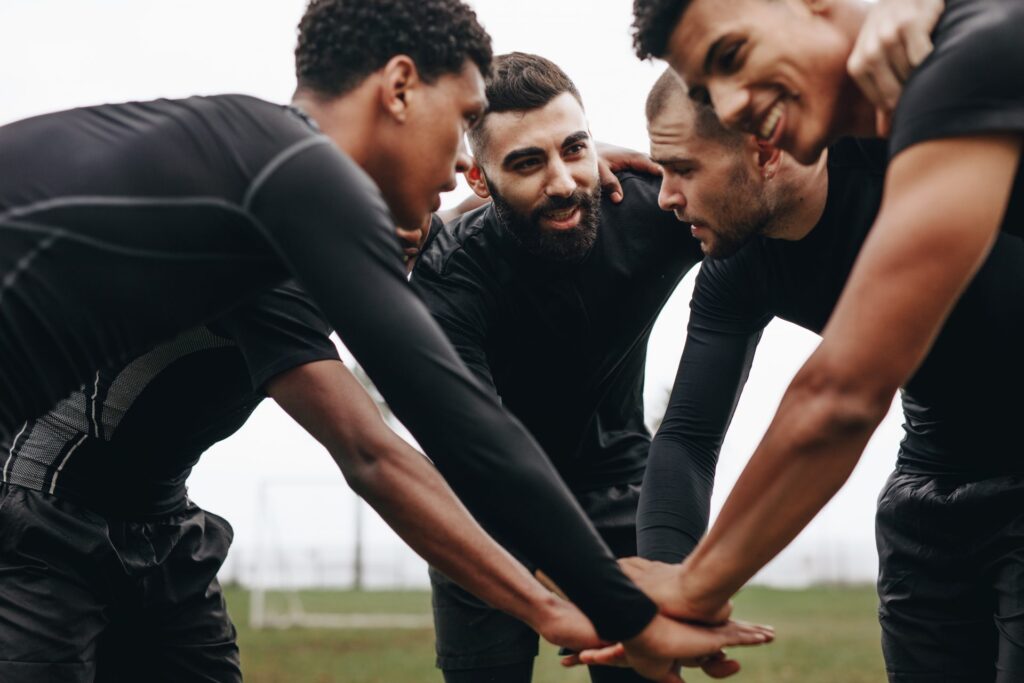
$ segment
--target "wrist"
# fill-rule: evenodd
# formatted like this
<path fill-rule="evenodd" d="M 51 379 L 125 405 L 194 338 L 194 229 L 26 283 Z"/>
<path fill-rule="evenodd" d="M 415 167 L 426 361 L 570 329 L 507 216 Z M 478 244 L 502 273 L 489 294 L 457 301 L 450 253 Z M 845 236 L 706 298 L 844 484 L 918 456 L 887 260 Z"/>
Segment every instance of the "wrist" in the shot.
<path fill-rule="evenodd" d="M 696 551 L 679 566 L 679 599 L 685 611 L 694 615 L 709 616 L 718 615 L 729 602 L 733 593 L 718 580 L 723 574 L 715 571 L 712 560 L 707 559 Z"/>

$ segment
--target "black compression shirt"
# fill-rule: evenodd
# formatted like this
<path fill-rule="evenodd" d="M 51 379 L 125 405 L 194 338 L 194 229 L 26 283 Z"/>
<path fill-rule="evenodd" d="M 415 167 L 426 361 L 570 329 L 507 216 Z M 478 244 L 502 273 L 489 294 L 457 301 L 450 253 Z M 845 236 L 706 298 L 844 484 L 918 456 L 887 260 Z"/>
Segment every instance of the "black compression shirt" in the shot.
<path fill-rule="evenodd" d="M 284 280 L 291 270 L 402 420 L 473 512 L 487 512 L 494 525 L 565 589 L 608 639 L 632 637 L 653 617 L 655 606 L 627 581 L 532 438 L 470 374 L 406 281 L 391 215 L 371 179 L 304 119 L 283 107 L 239 95 L 90 107 L 35 118 L 0 127 L 0 414 L 0 434 L 12 435 L 100 371 L 119 367 L 158 343 L 219 316 L 246 298 Z"/>
<path fill-rule="evenodd" d="M 339 359 L 327 325 L 310 300 L 292 283 L 262 295 L 208 326 L 190 329 L 114 371 L 97 371 L 94 380 L 62 401 L 46 415 L 28 423 L 2 445 L 2 481 L 76 500 L 96 510 L 123 516 L 141 516 L 165 514 L 183 509 L 186 505 L 185 482 L 195 462 L 206 449 L 237 431 L 264 397 L 263 386 L 275 375 L 311 361 Z"/>
<path fill-rule="evenodd" d="M 554 264 L 530 255 L 500 223 L 492 206 L 481 207 L 448 225 L 433 241 L 418 263 L 411 281 L 470 368 L 538 440 L 572 490 L 578 492 L 641 480 L 651 437 L 644 423 L 643 392 L 647 342 L 654 320 L 683 275 L 702 258 L 698 243 L 690 237 L 687 227 L 657 207 L 658 178 L 623 173 L 624 201 L 618 205 L 602 200 L 598 239 L 588 256 L 578 264 Z"/>
<path fill-rule="evenodd" d="M 885 169 L 885 150 L 883 142 L 844 140 L 829 149 L 829 188 L 826 208 L 820 223 L 801 241 L 759 238 L 728 259 L 705 261 L 697 278 L 685 346 L 665 419 L 653 442 L 638 515 L 639 551 L 648 558 L 674 562 L 688 554 L 706 529 L 716 459 L 751 364 L 762 329 L 775 316 L 820 334 L 831 314 L 880 205 Z M 1024 379 L 1024 297 L 1006 296 L 1006 292 L 1024 292 L 1024 240 L 1002 234 L 995 249 L 949 318 L 932 351 L 902 392 L 906 435 L 900 447 L 898 467 L 911 471 L 980 477 L 1003 472 L 1024 470 L 1019 453 L 1019 416 L 1024 413 L 1024 397 L 1018 389 Z"/>
<path fill-rule="evenodd" d="M 1024 133 L 1024 3 L 1019 0 L 946 0 L 946 8 L 933 34 L 934 51 L 913 73 L 907 83 L 894 116 L 891 141 L 892 156 L 915 144 L 936 139 L 992 133 Z M 1024 160 L 1022 160 L 1001 229 L 1018 235 L 1024 235 Z"/>

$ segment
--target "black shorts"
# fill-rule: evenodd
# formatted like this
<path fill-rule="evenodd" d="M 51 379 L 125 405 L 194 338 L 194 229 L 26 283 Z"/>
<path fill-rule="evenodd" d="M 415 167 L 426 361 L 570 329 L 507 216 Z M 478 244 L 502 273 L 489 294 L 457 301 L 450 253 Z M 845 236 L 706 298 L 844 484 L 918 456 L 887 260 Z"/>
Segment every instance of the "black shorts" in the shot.
<path fill-rule="evenodd" d="M 879 589 L 883 652 L 890 681 L 894 683 L 942 682 L 947 683 L 1007 683 L 1024 681 L 1024 474 L 971 481 L 949 477 L 895 472 L 880 496 L 876 524 L 876 539 L 880 558 Z"/>
<path fill-rule="evenodd" d="M 73 502 L 14 485 L 2 484 L 0 488 L 0 681 L 11 683 L 155 682 L 160 683 L 240 683 L 241 677 L 236 637 L 216 576 L 233 537 L 228 522 L 189 503 L 184 511 L 144 521 L 114 520 Z"/>
<path fill-rule="evenodd" d="M 531 661 L 538 654 L 538 635 L 526 624 L 485 604 L 434 568 L 429 568 L 436 635 L 437 667 L 448 671 L 494 668 Z M 616 557 L 636 556 L 635 520 L 640 484 L 624 484 L 604 489 L 578 494 L 577 499 L 590 520 Z M 605 668 L 606 672 L 620 681 L 644 681 L 630 670 Z M 521 561 L 532 571 L 536 568 L 520 557 Z"/>

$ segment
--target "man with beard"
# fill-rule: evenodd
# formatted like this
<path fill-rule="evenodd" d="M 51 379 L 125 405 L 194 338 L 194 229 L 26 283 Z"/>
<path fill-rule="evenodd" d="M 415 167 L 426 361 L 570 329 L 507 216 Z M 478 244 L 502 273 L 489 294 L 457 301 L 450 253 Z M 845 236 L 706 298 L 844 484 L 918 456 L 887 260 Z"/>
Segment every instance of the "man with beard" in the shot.
<path fill-rule="evenodd" d="M 647 107 L 652 157 L 663 166 L 661 206 L 693 224 L 707 255 L 696 281 L 685 347 L 665 417 L 653 442 L 638 515 L 638 544 L 642 557 L 677 563 L 690 553 L 706 529 L 716 459 L 748 373 L 763 328 L 776 316 L 820 334 L 832 313 L 881 205 L 887 159 L 884 141 L 845 139 L 831 146 L 815 166 L 803 166 L 750 136 L 724 129 L 708 107 L 691 102 L 674 73 L 666 72 L 652 90 Z M 1020 501 L 1024 491 L 1013 456 L 1024 399 L 1016 389 L 1024 373 L 1024 298 L 1006 302 L 1003 291 L 1024 289 L 1024 241 L 1004 234 L 953 312 L 930 353 L 902 390 L 906 435 L 900 446 L 896 468 L 879 500 L 876 534 L 880 558 L 879 590 L 883 651 L 891 681 L 1010 681 L 1024 678 L 1024 620 L 1020 616 L 1022 578 Z M 653 582 L 656 574 L 682 582 L 682 567 L 636 563 Z"/>
<path fill-rule="evenodd" d="M 907 81 L 892 122 L 885 197 L 873 229 L 816 350 L 791 383 L 770 426 L 706 538 L 691 555 L 677 585 L 677 602 L 691 618 L 705 618 L 720 612 L 737 589 L 793 539 L 845 482 L 891 402 L 891 396 L 919 370 L 945 321 L 981 267 L 1000 232 L 1024 236 L 1024 172 L 1021 167 L 1024 124 L 1023 4 L 1017 0 L 947 0 L 933 34 L 934 50 L 915 70 L 906 64 Z M 639 56 L 664 56 L 695 94 L 708 94 L 724 124 L 755 134 L 806 163 L 815 161 L 825 146 L 843 135 L 872 135 L 875 131 L 874 107 L 848 76 L 846 65 L 871 5 L 859 0 L 634 0 L 636 41 Z M 1004 449 L 996 473 L 1021 470 L 1019 436 Z M 999 298 L 1012 309 L 1022 290 L 1006 287 Z"/>
<path fill-rule="evenodd" d="M 635 555 L 635 511 L 650 438 L 645 425 L 642 399 L 647 340 L 656 317 L 682 276 L 702 258 L 698 245 L 674 219 L 657 208 L 657 178 L 622 173 L 624 201 L 617 205 L 600 195 L 595 152 L 579 94 L 571 80 L 554 64 L 538 56 L 514 53 L 498 57 L 486 89 L 490 110 L 469 136 L 476 163 L 467 175 L 475 192 L 494 201 L 445 227 L 424 250 L 411 281 L 480 383 L 519 418 L 543 447 L 610 549 L 618 556 Z M 436 570 L 432 570 L 438 661 L 448 683 L 529 682 L 538 639 L 528 626 L 477 601 Z M 596 668 L 590 673 L 594 681 L 639 680 L 632 672 Z"/>

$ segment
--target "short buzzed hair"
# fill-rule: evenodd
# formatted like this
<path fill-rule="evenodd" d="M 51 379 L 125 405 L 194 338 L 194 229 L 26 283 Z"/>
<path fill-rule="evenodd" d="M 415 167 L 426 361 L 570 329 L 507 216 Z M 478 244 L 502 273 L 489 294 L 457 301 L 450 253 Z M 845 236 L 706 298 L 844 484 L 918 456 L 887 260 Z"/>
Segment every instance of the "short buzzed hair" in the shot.
<path fill-rule="evenodd" d="M 729 147 L 736 147 L 742 145 L 746 138 L 745 134 L 725 127 L 718 118 L 713 108 L 709 105 L 690 97 L 685 84 L 670 67 L 664 71 L 655 83 L 647 97 L 645 111 L 648 124 L 661 115 L 670 107 L 685 107 L 693 112 L 695 131 L 698 137 L 714 141 Z"/>
<path fill-rule="evenodd" d="M 514 52 L 494 57 L 490 75 L 486 82 L 487 112 L 483 118 L 469 133 L 469 138 L 474 154 L 478 154 L 486 142 L 486 115 L 493 113 L 529 111 L 543 107 L 561 94 L 570 93 L 583 106 L 580 94 L 574 83 L 561 68 L 549 60 L 538 55 L 519 52 Z"/>

